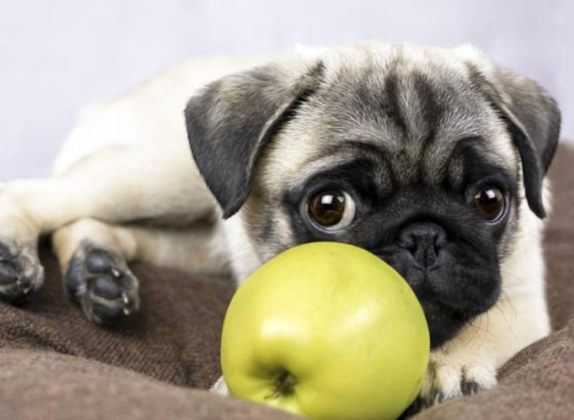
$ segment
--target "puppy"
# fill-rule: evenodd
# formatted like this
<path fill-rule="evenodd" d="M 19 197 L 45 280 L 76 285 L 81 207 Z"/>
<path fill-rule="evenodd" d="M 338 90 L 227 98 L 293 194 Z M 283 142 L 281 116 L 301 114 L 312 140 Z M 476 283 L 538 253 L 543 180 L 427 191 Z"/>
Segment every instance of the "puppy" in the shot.
<path fill-rule="evenodd" d="M 0 198 L 0 298 L 16 302 L 40 287 L 43 277 L 36 250 L 39 236 L 50 234 L 65 277 L 65 286 L 72 299 L 79 302 L 89 320 L 105 324 L 134 313 L 139 307 L 138 282 L 126 264 L 136 259 L 196 272 L 220 274 L 230 270 L 238 282 L 279 252 L 304 242 L 338 241 L 359 245 L 386 260 L 405 277 L 422 303 L 430 329 L 433 355 L 420 400 L 430 404 L 494 386 L 497 369 L 515 353 L 550 332 L 544 293 L 544 268 L 541 244 L 542 221 L 547 211 L 543 180 L 558 143 L 560 115 L 554 100 L 534 82 L 498 67 L 469 46 L 452 50 L 376 42 L 371 42 L 329 49 L 301 49 L 283 57 L 217 58 L 191 60 L 155 78 L 133 92 L 87 108 L 62 150 L 52 180 L 16 181 L 4 185 Z"/>

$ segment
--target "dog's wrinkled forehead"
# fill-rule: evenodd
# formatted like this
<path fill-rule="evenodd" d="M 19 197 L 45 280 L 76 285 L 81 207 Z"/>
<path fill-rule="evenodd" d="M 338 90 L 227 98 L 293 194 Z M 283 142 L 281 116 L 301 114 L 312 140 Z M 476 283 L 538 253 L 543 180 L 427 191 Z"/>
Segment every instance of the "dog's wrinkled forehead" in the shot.
<path fill-rule="evenodd" d="M 322 164 L 334 165 L 333 158 L 345 159 L 345 153 L 333 153 L 346 148 L 351 155 L 352 147 L 364 144 L 380 149 L 403 182 L 413 182 L 415 177 L 425 177 L 428 182 L 439 182 L 447 159 L 457 142 L 463 139 L 473 138 L 488 148 L 494 159 L 509 162 L 516 159 L 509 137 L 503 124 L 481 94 L 474 89 L 468 65 L 452 51 L 406 46 L 397 47 L 389 46 L 385 48 L 365 48 L 341 50 L 321 58 L 323 74 L 317 89 L 301 107 L 293 121 L 287 125 L 270 147 L 267 158 L 273 160 L 274 174 L 281 173 L 282 184 L 290 174 L 299 179 L 307 172 L 315 172 Z M 267 178 L 275 182 L 273 174 L 264 174 Z"/>

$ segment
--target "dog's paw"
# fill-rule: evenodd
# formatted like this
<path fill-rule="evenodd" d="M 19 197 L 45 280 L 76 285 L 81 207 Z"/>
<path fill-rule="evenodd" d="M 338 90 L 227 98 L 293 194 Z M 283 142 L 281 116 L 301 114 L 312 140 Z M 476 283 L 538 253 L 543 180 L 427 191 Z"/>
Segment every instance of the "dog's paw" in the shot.
<path fill-rule="evenodd" d="M 496 385 L 496 370 L 492 364 L 482 361 L 460 361 L 453 357 L 431 354 L 431 357 L 421 392 L 417 398 L 401 416 L 400 419 L 409 419 L 424 409 L 451 399 L 458 398 L 467 395 L 473 395 Z"/>
<path fill-rule="evenodd" d="M 65 277 L 65 288 L 71 298 L 79 302 L 87 318 L 98 324 L 111 324 L 136 312 L 139 307 L 139 286 L 137 278 L 132 274 L 123 258 L 113 252 L 87 245 L 83 245 L 74 255 L 71 260 Z"/>
<path fill-rule="evenodd" d="M 20 301 L 42 286 L 44 275 L 44 270 L 38 259 L 36 248 L 20 245 L 15 242 L 3 239 L 0 243 L 0 300 L 13 303 Z"/>
<path fill-rule="evenodd" d="M 475 394 L 492 387 L 496 385 L 496 371 L 491 363 L 478 360 L 472 361 L 468 360 L 462 361 L 454 357 L 439 353 L 431 353 L 429 364 L 421 392 L 417 398 L 399 418 L 404 419 L 410 418 L 426 408 L 445 401 L 467 395 Z"/>
<path fill-rule="evenodd" d="M 426 406 L 435 404 L 465 395 L 471 395 L 490 388 L 496 385 L 496 370 L 493 363 L 488 363 L 491 361 L 471 360 L 459 361 L 456 357 L 440 354 L 431 355 L 429 366 L 420 396 Z"/>

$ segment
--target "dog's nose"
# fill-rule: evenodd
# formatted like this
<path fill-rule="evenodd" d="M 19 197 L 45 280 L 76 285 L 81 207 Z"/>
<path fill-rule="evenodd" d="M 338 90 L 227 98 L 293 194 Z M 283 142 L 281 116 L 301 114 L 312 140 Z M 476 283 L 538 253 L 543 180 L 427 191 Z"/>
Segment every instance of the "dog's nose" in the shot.
<path fill-rule="evenodd" d="M 399 246 L 408 250 L 411 254 L 415 262 L 420 268 L 427 269 L 431 268 L 436 262 L 442 249 L 447 245 L 447 236 L 445 230 L 437 224 L 428 222 L 430 223 L 413 223 L 408 225 L 400 232 L 397 242 Z"/>

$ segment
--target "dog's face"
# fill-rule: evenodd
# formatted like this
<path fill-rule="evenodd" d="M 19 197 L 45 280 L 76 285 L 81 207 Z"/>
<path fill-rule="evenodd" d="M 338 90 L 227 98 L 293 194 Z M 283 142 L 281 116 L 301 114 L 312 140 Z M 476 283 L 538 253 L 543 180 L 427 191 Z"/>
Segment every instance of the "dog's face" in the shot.
<path fill-rule="evenodd" d="M 501 264 L 513 251 L 514 240 L 523 230 L 527 199 L 532 212 L 543 218 L 544 212 L 541 195 L 542 179 L 553 154 L 558 136 L 559 115 L 553 101 L 535 84 L 494 67 L 473 51 L 449 51 L 373 43 L 310 54 L 214 82 L 202 95 L 192 99 L 186 111 L 190 142 L 197 165 L 227 218 L 236 212 L 260 261 L 265 261 L 293 245 L 320 240 L 347 242 L 364 248 L 383 258 L 405 277 L 422 303 L 430 328 L 433 347 L 453 337 L 465 324 L 494 305 L 501 291 Z"/>

